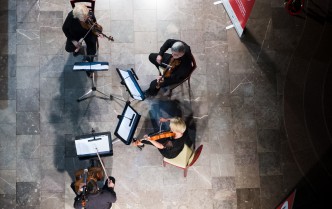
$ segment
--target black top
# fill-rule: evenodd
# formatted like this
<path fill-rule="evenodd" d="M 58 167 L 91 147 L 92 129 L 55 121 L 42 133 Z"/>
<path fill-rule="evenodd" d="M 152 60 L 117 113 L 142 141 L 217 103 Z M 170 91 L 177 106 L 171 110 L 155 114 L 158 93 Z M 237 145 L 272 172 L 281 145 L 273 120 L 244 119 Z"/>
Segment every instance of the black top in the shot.
<path fill-rule="evenodd" d="M 180 60 L 181 63 L 176 67 L 174 69 L 170 77 L 169 76 L 170 79 L 182 81 L 184 79 L 190 74 L 192 67 L 192 59 L 190 46 L 188 46 L 185 42 L 178 40 L 172 39 L 168 39 L 161 47 L 159 52 L 158 54 L 162 56 L 163 56 L 166 51 L 170 48 L 171 48 L 174 43 L 177 42 L 181 42 L 184 44 L 185 48 L 185 54 L 181 57 L 176 60 Z"/>
<path fill-rule="evenodd" d="M 181 137 L 177 139 L 170 138 L 172 137 L 159 139 L 156 141 L 160 143 L 166 148 L 162 149 L 158 149 L 159 151 L 162 155 L 163 156 L 170 159 L 174 158 L 179 155 L 179 154 L 182 150 L 186 141 L 187 141 L 189 136 L 188 135 L 187 131 L 185 131 L 182 137 Z M 151 142 L 143 140 L 142 143 L 147 144 L 152 144 Z"/>
<path fill-rule="evenodd" d="M 70 41 L 74 40 L 78 41 L 85 36 L 88 31 L 88 29 L 83 28 L 80 23 L 79 19 L 74 18 L 73 13 L 73 11 L 69 12 L 67 17 L 63 25 L 62 29 L 65 35 Z M 88 35 L 87 34 L 87 39 L 90 36 L 95 35 L 90 31 Z M 92 14 L 92 18 L 95 22 L 96 20 L 95 18 Z"/>
<path fill-rule="evenodd" d="M 107 189 L 104 188 L 96 194 L 88 194 L 86 198 L 87 198 L 86 205 L 85 209 L 109 209 L 116 200 L 116 194 L 112 188 L 109 188 Z M 77 201 L 75 201 L 74 205 L 75 209 L 81 209 L 82 207 L 81 199 Z"/>

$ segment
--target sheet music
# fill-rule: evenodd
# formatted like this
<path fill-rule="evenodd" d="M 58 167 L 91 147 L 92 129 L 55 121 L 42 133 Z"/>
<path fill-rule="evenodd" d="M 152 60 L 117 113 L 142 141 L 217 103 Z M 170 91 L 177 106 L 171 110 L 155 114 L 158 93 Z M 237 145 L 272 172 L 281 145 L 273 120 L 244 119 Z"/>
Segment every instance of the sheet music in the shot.
<path fill-rule="evenodd" d="M 92 137 L 76 140 L 75 139 L 75 143 L 77 155 L 96 154 L 96 147 L 97 147 L 99 152 L 108 152 L 110 148 L 109 139 L 108 135 L 95 135 L 95 137 L 91 136 Z"/>
<path fill-rule="evenodd" d="M 132 125 L 135 123 L 131 120 L 130 119 L 132 119 L 135 120 L 136 114 L 129 106 L 128 107 L 122 120 L 120 126 L 118 130 L 118 134 L 124 139 L 128 141 L 129 135 L 131 132 Z M 129 119 L 127 118 L 131 118 Z"/>
<path fill-rule="evenodd" d="M 142 100 L 142 98 L 141 93 L 140 93 L 135 85 L 134 81 L 132 80 L 135 78 L 131 78 L 130 75 L 129 71 L 120 70 L 121 75 L 124 79 L 124 81 L 126 84 L 134 99 L 138 100 Z"/>
<path fill-rule="evenodd" d="M 108 62 L 76 62 L 74 65 L 73 70 L 108 70 L 109 68 L 109 66 Z"/>
<path fill-rule="evenodd" d="M 74 68 L 72 69 L 76 70 L 83 69 L 81 70 L 86 69 L 101 70 L 108 70 L 109 66 L 108 68 L 108 65 L 95 64 L 93 65 L 82 66 L 78 65 L 74 65 Z"/>

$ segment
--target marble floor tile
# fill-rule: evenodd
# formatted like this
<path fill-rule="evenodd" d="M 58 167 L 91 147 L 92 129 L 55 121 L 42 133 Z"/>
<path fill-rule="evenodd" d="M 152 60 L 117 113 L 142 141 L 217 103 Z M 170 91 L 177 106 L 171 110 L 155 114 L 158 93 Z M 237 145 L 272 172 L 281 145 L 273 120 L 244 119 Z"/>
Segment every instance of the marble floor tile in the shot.
<path fill-rule="evenodd" d="M 16 170 L 0 170 L 0 177 L 2 180 L 0 183 L 0 194 L 4 194 L 9 195 L 7 194 L 14 195 L 16 194 Z"/>
<path fill-rule="evenodd" d="M 237 189 L 237 204 L 238 208 L 245 208 L 243 209 L 250 208 L 260 208 L 260 200 L 259 202 L 260 196 L 260 190 L 257 188 L 251 188 L 249 189 Z"/>
<path fill-rule="evenodd" d="M 40 194 L 39 196 L 40 188 L 40 184 L 35 182 L 18 182 L 16 188 L 16 201 L 18 206 L 39 206 L 40 204 Z"/>

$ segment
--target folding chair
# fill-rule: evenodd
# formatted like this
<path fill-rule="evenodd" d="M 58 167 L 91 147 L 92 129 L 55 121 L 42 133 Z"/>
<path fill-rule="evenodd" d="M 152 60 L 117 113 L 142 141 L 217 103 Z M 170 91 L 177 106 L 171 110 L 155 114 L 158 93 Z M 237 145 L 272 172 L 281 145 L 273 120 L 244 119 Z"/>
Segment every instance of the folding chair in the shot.
<path fill-rule="evenodd" d="M 183 149 L 179 154 L 177 157 L 170 159 L 164 157 L 163 160 L 163 165 L 165 168 L 166 164 L 170 164 L 180 168 L 184 170 L 184 177 L 188 176 L 187 175 L 188 168 L 194 164 L 199 157 L 201 152 L 203 148 L 203 145 L 201 145 L 197 148 L 195 152 L 193 152 L 193 150 L 185 144 Z"/>

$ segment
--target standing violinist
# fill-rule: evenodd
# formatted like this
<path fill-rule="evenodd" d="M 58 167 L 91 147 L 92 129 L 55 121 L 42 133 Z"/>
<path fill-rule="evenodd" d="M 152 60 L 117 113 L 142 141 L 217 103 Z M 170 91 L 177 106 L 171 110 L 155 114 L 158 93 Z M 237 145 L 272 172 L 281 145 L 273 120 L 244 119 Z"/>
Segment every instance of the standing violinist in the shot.
<path fill-rule="evenodd" d="M 192 68 L 192 57 L 190 47 L 185 42 L 178 40 L 172 39 L 168 39 L 161 47 L 159 53 L 150 53 L 149 58 L 150 62 L 155 65 L 158 70 L 159 74 L 158 78 L 150 83 L 149 89 L 145 90 L 145 97 L 154 96 L 158 94 L 160 87 L 166 90 L 163 96 L 170 96 L 170 90 L 168 86 L 179 83 L 189 76 Z M 168 65 L 169 71 L 163 75 L 159 72 L 159 67 L 165 67 L 165 64 Z M 171 54 L 165 52 L 170 48 L 171 50 Z"/>
<path fill-rule="evenodd" d="M 96 50 L 97 38 L 99 37 L 90 30 L 89 24 L 86 23 L 89 18 L 91 18 L 93 22 L 96 22 L 96 19 L 92 13 L 91 15 L 88 8 L 83 4 L 76 4 L 73 10 L 69 12 L 67 17 L 63 25 L 62 29 L 64 33 L 67 38 L 65 49 L 68 52 L 73 52 L 73 56 L 77 56 L 78 54 L 82 54 L 82 50 L 81 45 L 84 37 L 87 48 L 87 55 L 96 55 Z M 93 57 L 87 57 L 85 61 L 93 62 Z"/>
<path fill-rule="evenodd" d="M 170 132 L 160 134 L 152 136 L 144 135 L 144 138 L 140 140 L 136 140 L 133 144 L 134 146 L 143 147 L 145 143 L 146 144 L 152 145 L 156 147 L 158 149 L 162 156 L 163 156 L 170 159 L 175 158 L 182 150 L 186 141 L 188 141 L 188 134 L 186 131 L 186 125 L 184 121 L 180 118 L 179 117 L 169 118 L 164 118 L 160 117 L 160 122 L 170 122 L 169 126 L 170 128 Z"/>

